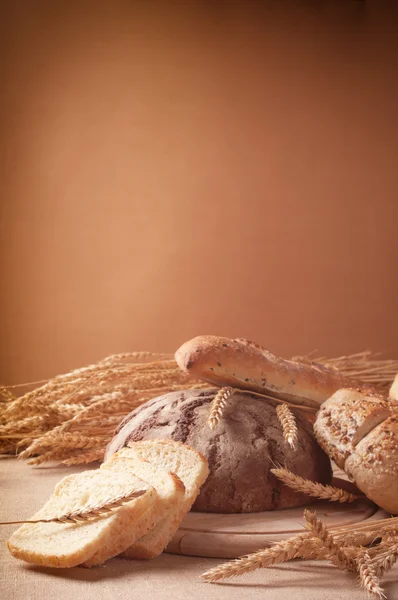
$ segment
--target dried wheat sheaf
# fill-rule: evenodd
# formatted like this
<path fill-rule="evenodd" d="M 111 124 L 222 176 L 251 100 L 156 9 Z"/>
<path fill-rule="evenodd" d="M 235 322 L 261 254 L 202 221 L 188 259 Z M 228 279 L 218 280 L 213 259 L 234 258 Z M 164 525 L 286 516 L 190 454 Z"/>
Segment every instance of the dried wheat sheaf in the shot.
<path fill-rule="evenodd" d="M 330 529 L 312 512 L 306 509 L 304 513 L 306 525 L 309 531 L 274 544 L 270 547 L 217 566 L 202 574 L 202 578 L 208 582 L 213 583 L 248 573 L 260 568 L 264 568 L 298 558 L 321 560 L 329 560 L 336 566 L 345 570 L 358 572 L 361 586 L 375 599 L 380 600 L 385 597 L 379 581 L 380 577 L 395 564 L 398 556 L 398 517 L 374 521 L 369 523 L 357 524 Z M 375 544 L 375 539 L 383 541 Z"/>
<path fill-rule="evenodd" d="M 55 462 L 72 465 L 102 460 L 105 449 L 119 423 L 130 412 L 153 397 L 169 392 L 208 386 L 204 383 L 182 372 L 171 356 L 142 352 L 135 352 L 110 356 L 96 364 L 78 369 L 45 382 L 34 382 L 45 384 L 17 398 L 12 395 L 11 389 L 15 390 L 19 387 L 0 389 L 0 454 L 14 454 L 24 458 L 30 458 L 32 464 Z"/>

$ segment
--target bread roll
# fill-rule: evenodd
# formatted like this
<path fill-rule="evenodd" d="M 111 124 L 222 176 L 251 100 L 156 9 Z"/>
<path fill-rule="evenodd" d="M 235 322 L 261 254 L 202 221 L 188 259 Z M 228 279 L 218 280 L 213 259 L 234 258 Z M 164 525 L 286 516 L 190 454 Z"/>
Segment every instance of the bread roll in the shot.
<path fill-rule="evenodd" d="M 398 514 L 398 415 L 392 415 L 376 427 L 358 443 L 354 451 L 347 459 L 345 463 L 345 471 L 355 482 L 358 487 L 372 500 L 387 511 L 393 514 Z"/>
<path fill-rule="evenodd" d="M 397 375 L 395 377 L 394 381 L 391 386 L 389 393 L 390 398 L 395 399 L 393 400 L 398 400 L 398 372 Z"/>
<path fill-rule="evenodd" d="M 314 427 L 316 437 L 320 445 L 327 453 L 348 475 L 362 492 L 382 508 L 392 513 L 398 513 L 398 411 L 396 402 L 387 400 L 376 394 L 366 394 L 362 391 L 353 389 L 344 389 L 339 391 L 321 406 Z"/>
<path fill-rule="evenodd" d="M 370 395 L 355 389 L 343 389 L 338 391 L 322 405 L 318 413 L 314 427 L 318 443 L 336 463 L 340 468 L 344 468 L 345 461 L 352 452 L 356 444 L 372 429 L 391 415 L 391 405 L 382 396 L 374 394 Z"/>
<path fill-rule="evenodd" d="M 243 339 L 231 339 L 214 336 L 199 336 L 183 344 L 176 352 L 175 358 L 180 368 L 199 378 L 219 386 L 229 386 L 249 390 L 283 399 L 293 404 L 304 405 L 317 408 L 340 388 L 351 387 L 357 383 L 333 370 L 316 363 L 306 363 L 278 358 L 257 344 Z"/>

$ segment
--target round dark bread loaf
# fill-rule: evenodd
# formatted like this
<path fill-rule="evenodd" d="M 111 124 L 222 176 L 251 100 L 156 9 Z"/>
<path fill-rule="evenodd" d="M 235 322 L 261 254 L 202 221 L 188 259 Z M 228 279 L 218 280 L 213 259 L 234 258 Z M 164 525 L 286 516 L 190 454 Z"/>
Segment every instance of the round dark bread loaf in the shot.
<path fill-rule="evenodd" d="M 244 513 L 293 507 L 308 503 L 309 497 L 296 492 L 281 483 L 269 470 L 278 464 L 284 466 L 296 474 L 314 481 L 329 483 L 332 476 L 330 460 L 316 442 L 311 425 L 294 409 L 298 430 L 298 443 L 294 451 L 283 437 L 282 428 L 276 413 L 277 402 L 267 401 L 248 393 L 237 392 L 228 400 L 221 419 L 215 430 L 211 430 L 207 422 L 211 403 L 219 389 L 204 389 L 173 392 L 153 399 L 137 408 L 123 420 L 107 449 L 105 459 L 131 442 L 153 439 L 171 439 L 186 443 L 202 453 L 208 459 L 210 473 L 194 505 L 193 510 L 224 513 Z"/>

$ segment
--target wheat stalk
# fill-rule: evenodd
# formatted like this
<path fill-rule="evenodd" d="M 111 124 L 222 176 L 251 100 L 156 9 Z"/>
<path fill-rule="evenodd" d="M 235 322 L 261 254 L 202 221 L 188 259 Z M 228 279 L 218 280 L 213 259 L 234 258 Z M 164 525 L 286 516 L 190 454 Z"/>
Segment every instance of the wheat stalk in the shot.
<path fill-rule="evenodd" d="M 276 412 L 279 420 L 281 424 L 284 438 L 291 447 L 295 450 L 298 440 L 298 431 L 295 417 L 294 415 L 286 403 L 281 403 L 276 408 Z"/>
<path fill-rule="evenodd" d="M 358 566 L 360 581 L 361 586 L 376 598 L 379 600 L 381 600 L 386 597 L 381 587 L 380 588 L 379 580 L 376 574 L 376 570 L 373 565 L 371 559 L 369 555 L 366 551 L 362 551 L 358 559 Z"/>
<path fill-rule="evenodd" d="M 375 572 L 378 577 L 382 576 L 392 568 L 398 559 L 398 543 L 394 543 L 393 541 L 389 541 L 391 542 L 386 544 L 387 550 L 379 554 L 373 559 L 372 564 L 375 569 Z"/>
<path fill-rule="evenodd" d="M 343 548 L 338 545 L 324 523 L 316 517 L 316 513 L 306 509 L 304 512 L 304 516 L 307 523 L 307 527 L 311 532 L 315 536 L 322 541 L 325 546 L 329 551 L 331 560 L 336 566 L 350 571 L 355 570 L 355 564 L 353 560 L 347 556 Z"/>
<path fill-rule="evenodd" d="M 304 534 L 280 542 L 269 548 L 264 549 L 254 553 L 218 566 L 211 569 L 200 576 L 208 582 L 216 582 L 220 580 L 238 576 L 248 573 L 257 569 L 267 567 L 278 563 L 285 562 L 296 557 L 302 547 L 304 539 L 308 539 L 308 535 Z"/>
<path fill-rule="evenodd" d="M 330 485 L 326 485 L 303 478 L 282 467 L 272 468 L 271 471 L 275 476 L 288 486 L 296 491 L 301 492 L 307 495 L 321 499 L 343 503 L 344 502 L 352 502 L 358 499 L 359 497 L 345 490 Z"/>
<path fill-rule="evenodd" d="M 322 560 L 331 560 L 335 565 L 351 571 L 359 570 L 362 585 L 379 600 L 385 597 L 377 579 L 393 565 L 398 555 L 398 545 L 396 541 L 398 537 L 397 524 L 398 518 L 374 521 L 372 527 L 379 526 L 377 536 L 386 536 L 386 540 L 377 546 L 366 549 L 360 546 L 363 540 L 363 532 L 359 531 L 358 535 L 355 534 L 357 525 L 353 525 L 335 528 L 329 531 L 326 527 L 314 514 L 306 510 L 305 515 L 310 532 L 298 535 L 275 544 L 271 547 L 223 564 L 213 568 L 203 574 L 202 578 L 209 582 L 215 582 L 229 578 L 239 576 L 252 571 L 297 558 L 302 558 Z M 390 524 L 396 529 L 389 533 Z M 389 526 L 385 525 L 386 520 Z"/>
<path fill-rule="evenodd" d="M 112 498 L 110 498 L 100 503 L 93 505 L 86 506 L 85 508 L 77 510 L 57 516 L 51 518 L 13 521 L 6 521 L 0 522 L 0 525 L 21 524 L 28 523 L 32 524 L 39 523 L 78 523 L 110 515 L 115 509 L 119 508 L 128 502 L 145 494 L 148 490 L 136 490 L 136 489 Z"/>
<path fill-rule="evenodd" d="M 221 418 L 228 399 L 234 394 L 236 390 L 231 387 L 222 387 L 217 393 L 212 402 L 210 409 L 210 413 L 208 419 L 208 423 L 211 430 L 214 430 L 220 421 Z"/>

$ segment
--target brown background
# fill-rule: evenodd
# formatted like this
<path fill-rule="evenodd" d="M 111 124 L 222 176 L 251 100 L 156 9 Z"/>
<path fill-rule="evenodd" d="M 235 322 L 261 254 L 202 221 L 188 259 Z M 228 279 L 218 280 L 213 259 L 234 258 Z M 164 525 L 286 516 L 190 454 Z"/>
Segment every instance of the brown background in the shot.
<path fill-rule="evenodd" d="M 398 359 L 397 291 L 398 81 L 397 3 L 380 1 L 158 2 L 17 1 L 1 2 L 2 87 L 1 104 L 1 175 L 0 382 L 15 383 L 48 376 L 88 363 L 114 352 L 143 349 L 172 351 L 187 338 L 202 333 L 249 337 L 286 356 L 315 349 L 333 355 L 370 348 Z"/>

